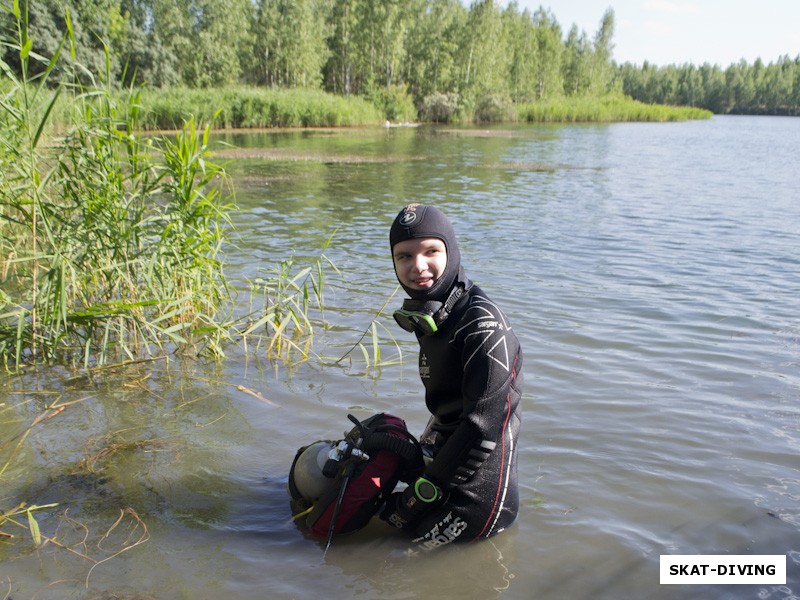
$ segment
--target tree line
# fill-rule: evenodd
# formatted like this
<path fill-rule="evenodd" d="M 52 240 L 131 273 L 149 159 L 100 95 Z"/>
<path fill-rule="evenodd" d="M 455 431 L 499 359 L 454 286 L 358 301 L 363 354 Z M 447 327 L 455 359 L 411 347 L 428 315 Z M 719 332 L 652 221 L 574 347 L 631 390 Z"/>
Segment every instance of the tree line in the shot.
<path fill-rule="evenodd" d="M 39 0 L 28 7 L 28 22 L 36 53 L 52 57 L 68 28 L 75 39 L 73 54 L 91 73 L 106 72 L 118 85 L 137 83 L 158 88 L 180 86 L 203 88 L 243 84 L 279 88 L 304 88 L 373 99 L 390 94 L 408 94 L 418 106 L 434 102 L 472 108 L 489 96 L 518 104 L 547 99 L 624 93 L 646 102 L 698 106 L 718 112 L 796 111 L 800 103 L 799 60 L 782 59 L 776 64 L 733 65 L 725 70 L 712 65 L 657 68 L 651 65 L 617 65 L 613 60 L 614 10 L 608 9 L 602 16 L 593 37 L 573 26 L 565 33 L 550 9 L 521 10 L 515 1 L 501 8 L 496 0 L 476 0 L 466 7 L 460 0 Z M 14 21 L 4 11 L 0 19 L 4 38 Z M 2 60 L 14 69 L 14 54 L 5 50 Z"/>
<path fill-rule="evenodd" d="M 618 76 L 624 93 L 642 102 L 705 108 L 717 114 L 749 114 L 800 115 L 800 56 L 794 59 L 784 56 L 773 63 L 765 64 L 759 58 L 752 65 L 743 60 L 724 69 L 717 65 L 704 64 L 698 67 L 691 64 L 677 66 L 657 67 L 646 62 L 641 67 L 627 63 L 618 68 Z"/>
<path fill-rule="evenodd" d="M 456 0 L 39 0 L 28 7 L 29 28 L 36 52 L 43 56 L 53 56 L 68 26 L 75 36 L 74 58 L 92 72 L 104 72 L 107 64 L 112 78 L 124 86 L 134 81 L 151 86 L 221 87 L 238 84 L 319 89 L 336 94 L 368 96 L 402 88 L 418 102 L 433 94 L 455 94 L 461 103 L 472 103 L 489 93 L 518 103 L 577 93 L 603 93 L 612 88 L 614 71 L 610 58 L 615 14 L 608 10 L 594 39 L 573 27 L 566 37 L 550 10 L 521 11 L 514 2 L 501 9 L 495 0 L 478 0 L 468 7 Z M 14 21 L 3 13 L 1 27 L 6 36 Z M 13 66 L 15 58 L 8 50 L 2 60 Z"/>

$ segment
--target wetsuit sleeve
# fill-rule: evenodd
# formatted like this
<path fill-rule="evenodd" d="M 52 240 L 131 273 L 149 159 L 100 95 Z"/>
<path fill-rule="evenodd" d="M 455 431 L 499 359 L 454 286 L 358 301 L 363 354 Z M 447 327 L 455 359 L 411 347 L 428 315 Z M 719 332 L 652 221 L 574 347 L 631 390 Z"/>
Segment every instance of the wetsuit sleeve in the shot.
<path fill-rule="evenodd" d="M 450 341 L 459 349 L 462 369 L 462 407 L 457 426 L 428 468 L 427 473 L 443 487 L 452 487 L 472 478 L 500 441 L 511 416 L 518 411 L 521 361 L 520 345 L 508 322 L 499 308 L 486 298 L 476 296 Z"/>

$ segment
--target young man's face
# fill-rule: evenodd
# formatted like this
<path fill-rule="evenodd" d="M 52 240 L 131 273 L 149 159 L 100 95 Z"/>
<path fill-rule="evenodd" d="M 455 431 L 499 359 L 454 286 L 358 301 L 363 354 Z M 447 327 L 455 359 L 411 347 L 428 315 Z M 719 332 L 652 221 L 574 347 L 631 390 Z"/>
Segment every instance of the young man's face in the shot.
<path fill-rule="evenodd" d="M 400 282 L 408 288 L 420 291 L 430 289 L 444 272 L 447 262 L 447 254 L 446 247 L 443 241 L 437 238 L 422 238 L 400 241 L 393 248 L 393 257 L 396 273 Z"/>

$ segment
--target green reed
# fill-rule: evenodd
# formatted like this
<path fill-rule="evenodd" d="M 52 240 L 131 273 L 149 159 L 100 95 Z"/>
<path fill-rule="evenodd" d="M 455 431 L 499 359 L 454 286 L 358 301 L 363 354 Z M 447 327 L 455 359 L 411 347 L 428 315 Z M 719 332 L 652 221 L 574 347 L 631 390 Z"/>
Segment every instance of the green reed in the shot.
<path fill-rule="evenodd" d="M 354 97 L 345 97 L 309 89 L 284 89 L 232 86 L 227 88 L 196 89 L 182 88 L 157 89 L 147 90 L 143 96 L 143 125 L 150 129 L 173 129 L 190 117 L 208 120 L 216 113 L 215 121 L 222 127 L 234 128 L 313 127 L 358 126 L 383 124 L 385 117 L 382 111 L 365 99 Z"/>
<path fill-rule="evenodd" d="M 679 121 L 710 118 L 713 114 L 707 110 L 691 107 L 683 107 L 645 104 L 626 96 L 613 94 L 601 98 L 591 97 L 577 97 L 563 98 L 520 105 L 516 107 L 519 121 L 524 122 L 564 123 L 577 122 L 612 122 L 635 121 L 652 121 L 656 122 Z"/>
<path fill-rule="evenodd" d="M 314 330 L 312 311 L 319 311 L 320 321 L 324 323 L 325 272 L 327 267 L 339 273 L 334 263 L 326 256 L 325 252 L 335 236 L 335 232 L 325 241 L 313 265 L 297 270 L 293 256 L 283 261 L 277 267 L 262 269 L 262 276 L 250 282 L 251 304 L 263 301 L 263 306 L 250 312 L 252 316 L 240 329 L 239 334 L 246 348 L 253 340 L 256 350 L 263 349 L 268 358 L 297 363 L 307 360 L 310 356 Z"/>
<path fill-rule="evenodd" d="M 369 325 L 363 331 L 354 344 L 341 356 L 333 364 L 342 364 L 347 358 L 352 364 L 355 349 L 359 349 L 366 369 L 379 369 L 383 366 L 402 363 L 403 358 L 401 346 L 392 333 L 380 322 L 387 307 L 401 288 L 399 283 L 375 314 Z M 379 328 L 390 338 L 392 344 L 397 351 L 397 356 L 388 360 L 383 357 Z"/>
<path fill-rule="evenodd" d="M 108 74 L 95 78 L 83 70 L 70 81 L 52 88 L 50 81 L 58 54 L 48 61 L 32 53 L 25 14 L 16 1 L 13 7 L 18 26 L 16 47 L 21 65 L 21 76 L 2 64 L 4 82 L 0 110 L 0 339 L 0 355 L 6 366 L 49 360 L 80 357 L 84 365 L 151 355 L 168 347 L 221 353 L 221 343 L 230 335 L 218 314 L 229 296 L 220 255 L 226 243 L 230 205 L 220 188 L 225 176 L 223 169 L 208 160 L 209 127 L 199 128 L 191 118 L 172 139 L 147 138 L 141 134 L 139 90 L 130 89 L 123 94 L 112 88 Z M 56 138 L 49 120 L 60 95 L 69 94 L 74 102 L 70 120 Z M 59 53 L 72 39 L 68 31 Z"/>
<path fill-rule="evenodd" d="M 251 286 L 251 303 L 263 302 L 253 323 L 243 326 L 228 315 L 233 298 L 224 270 L 224 255 L 232 228 L 229 216 L 233 208 L 224 168 L 209 159 L 209 128 L 189 116 L 172 136 L 143 135 L 141 89 L 115 90 L 107 73 L 95 77 L 74 62 L 70 25 L 57 55 L 48 60 L 32 53 L 24 7 L 15 0 L 11 9 L 18 25 L 15 47 L 22 67 L 18 72 L 0 61 L 0 360 L 9 371 L 44 362 L 56 362 L 92 371 L 166 356 L 170 352 L 203 352 L 220 357 L 227 341 L 240 340 L 245 346 L 255 338 L 270 359 L 289 361 L 309 358 L 317 313 L 324 318 L 325 271 L 337 268 L 324 256 L 332 235 L 311 267 L 299 268 L 293 260 L 284 261 L 269 275 Z M 74 552 L 74 548 L 40 530 L 37 514 L 52 512 L 56 505 L 40 505 L 12 497 L 0 497 L 0 543 L 19 544 L 26 552 L 28 536 L 36 549 L 47 545 Z M 74 402 L 57 401 L 36 411 L 0 403 L 0 413 L 20 410 L 26 423 L 16 435 L 0 443 L 0 489 L 13 488 L 31 432 L 46 426 Z M 114 551 L 94 557 L 84 549 L 79 556 L 90 565 L 86 578 L 87 585 L 95 567 L 150 539 L 145 522 L 128 506 L 95 544 L 105 550 L 112 531 L 125 528 L 129 533 Z M 55 65 L 61 52 L 70 52 L 77 75 L 55 86 Z M 126 445 L 114 444 L 109 451 L 141 447 L 137 441 Z M 205 114 L 207 122 L 216 119 L 217 114 Z M 85 468 L 94 468 L 89 456 Z M 24 531 L 22 538 L 11 532 Z"/>

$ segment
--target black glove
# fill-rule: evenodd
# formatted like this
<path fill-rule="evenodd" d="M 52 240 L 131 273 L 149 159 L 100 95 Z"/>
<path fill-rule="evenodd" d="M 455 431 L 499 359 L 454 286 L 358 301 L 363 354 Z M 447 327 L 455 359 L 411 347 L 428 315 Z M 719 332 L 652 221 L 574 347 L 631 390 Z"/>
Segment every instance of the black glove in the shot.
<path fill-rule="evenodd" d="M 394 493 L 390 496 L 380 515 L 381 519 L 385 520 L 390 524 L 400 529 L 409 529 L 415 526 L 426 511 L 437 504 L 442 495 L 440 489 L 428 479 L 421 477 L 403 491 Z"/>

